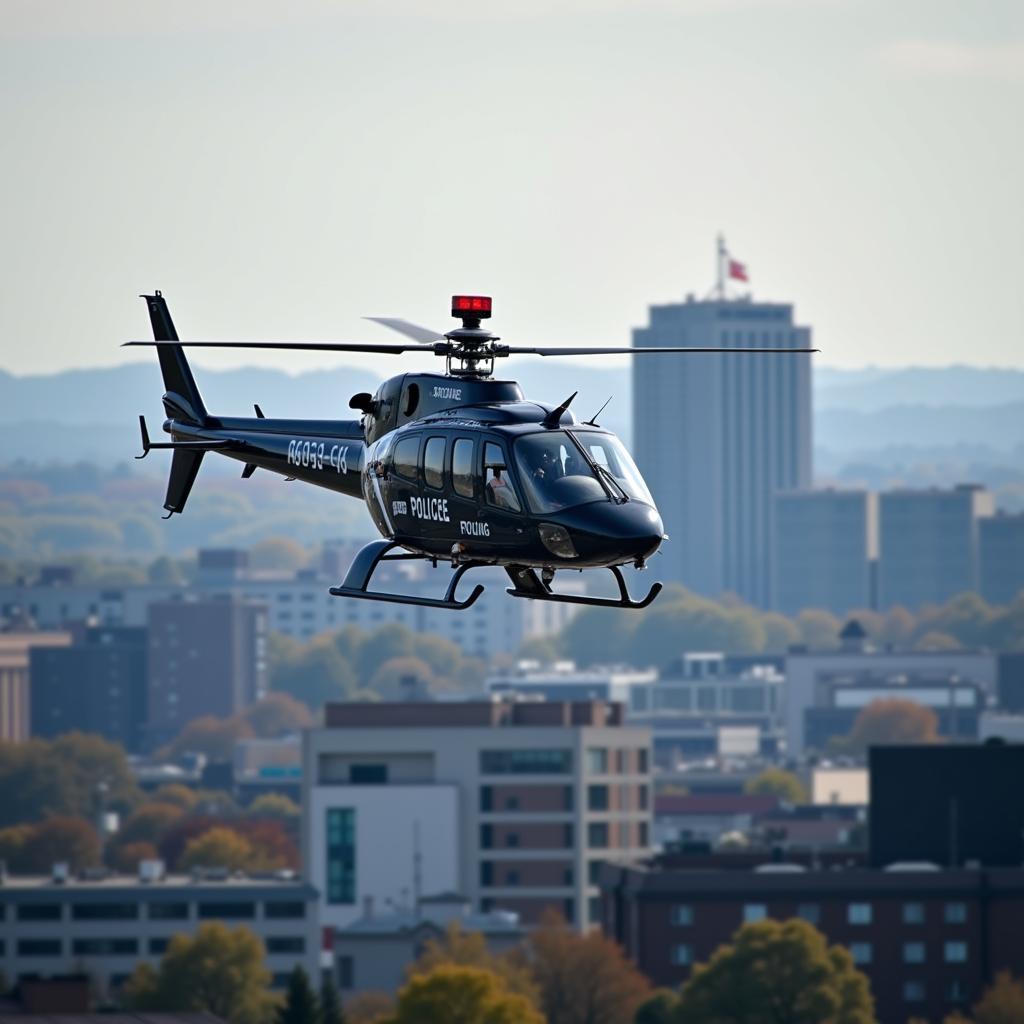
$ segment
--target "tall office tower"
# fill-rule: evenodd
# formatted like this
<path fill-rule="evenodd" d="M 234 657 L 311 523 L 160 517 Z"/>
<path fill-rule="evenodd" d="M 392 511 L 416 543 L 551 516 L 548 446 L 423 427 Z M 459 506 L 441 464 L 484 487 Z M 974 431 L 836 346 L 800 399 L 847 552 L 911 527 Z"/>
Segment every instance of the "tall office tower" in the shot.
<path fill-rule="evenodd" d="M 0 630 L 0 742 L 16 742 L 28 739 L 31 734 L 30 725 L 30 688 L 29 681 L 31 652 L 36 648 L 66 647 L 73 642 L 70 632 L 45 632 L 30 628 L 29 623 L 14 621 L 6 629 Z"/>
<path fill-rule="evenodd" d="M 861 490 L 842 491 L 831 489 L 783 492 L 776 495 L 773 529 L 774 540 L 772 570 L 773 609 L 792 616 L 804 609 L 823 608 L 840 615 L 852 610 L 874 607 L 873 579 L 877 554 L 877 495 Z"/>
<path fill-rule="evenodd" d="M 597 921 L 596 875 L 605 860 L 640 860 L 650 854 L 651 800 L 650 731 L 624 725 L 621 705 L 612 702 L 529 702 L 347 703 L 326 705 L 324 727 L 304 731 L 303 800 L 305 877 L 320 890 L 320 925 L 343 928 L 361 915 L 364 905 L 415 907 L 420 896 L 453 890 L 483 913 L 502 909 L 517 912 L 525 923 L 534 925 L 551 906 L 582 929 Z"/>
<path fill-rule="evenodd" d="M 964 484 L 949 490 L 893 490 L 879 494 L 879 539 L 878 606 L 880 610 L 901 606 L 914 610 L 928 604 L 940 604 L 961 593 L 979 590 L 979 521 L 993 514 L 993 495 L 977 485 Z"/>
<path fill-rule="evenodd" d="M 72 646 L 35 647 L 30 651 L 31 731 L 33 737 L 52 737 L 74 730 L 97 734 L 122 745 L 130 753 L 140 753 L 146 718 L 146 664 L 147 632 L 146 628 L 98 626 L 78 630 Z"/>
<path fill-rule="evenodd" d="M 1010 515 L 1001 512 L 994 516 L 980 520 L 979 551 L 979 587 L 982 597 L 990 603 L 1000 605 L 1010 604 L 1024 589 L 1024 513 Z"/>
<path fill-rule="evenodd" d="M 712 597 L 728 590 L 761 607 L 769 606 L 773 500 L 777 491 L 808 488 L 811 484 L 811 368 L 809 355 L 685 354 L 633 357 L 634 453 L 658 504 L 670 539 L 655 564 L 660 575 Z M 808 347 L 811 329 L 794 325 L 792 305 L 718 299 L 700 302 L 689 297 L 685 303 L 650 307 L 650 325 L 633 331 L 634 347 L 705 346 L 772 348 Z"/>
<path fill-rule="evenodd" d="M 267 613 L 265 605 L 226 596 L 203 599 L 183 598 L 150 604 L 148 615 L 148 742 L 154 745 L 173 739 L 191 720 L 207 715 L 230 717 L 261 698 L 267 689 L 266 643 Z"/>

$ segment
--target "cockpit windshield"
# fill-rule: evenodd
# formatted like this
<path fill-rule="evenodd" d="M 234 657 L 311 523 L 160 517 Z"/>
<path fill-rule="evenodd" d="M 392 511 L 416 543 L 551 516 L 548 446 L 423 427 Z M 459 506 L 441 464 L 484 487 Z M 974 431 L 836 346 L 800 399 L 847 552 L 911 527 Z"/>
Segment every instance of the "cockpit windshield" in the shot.
<path fill-rule="evenodd" d="M 546 431 L 519 438 L 514 445 L 515 458 L 530 508 L 535 513 L 544 514 L 594 501 L 621 500 L 630 498 L 654 504 L 635 466 L 622 445 L 611 435 L 587 432 Z"/>

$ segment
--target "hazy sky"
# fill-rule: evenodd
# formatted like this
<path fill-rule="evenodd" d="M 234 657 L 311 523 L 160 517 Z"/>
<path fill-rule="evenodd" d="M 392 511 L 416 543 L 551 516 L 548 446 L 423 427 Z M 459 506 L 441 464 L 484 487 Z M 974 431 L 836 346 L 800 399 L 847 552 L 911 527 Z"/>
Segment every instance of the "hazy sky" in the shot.
<path fill-rule="evenodd" d="M 712 283 L 715 234 L 722 229 L 735 256 L 749 263 L 754 297 L 796 302 L 798 319 L 812 325 L 826 365 L 970 363 L 1024 367 L 1024 2 L 1020 0 L 385 0 L 376 3 L 176 0 L 0 0 L 0 367 L 22 373 L 139 359 L 118 342 L 149 333 L 140 291 L 161 287 L 184 336 L 385 339 L 387 332 L 358 318 L 386 312 L 446 328 L 448 296 L 456 290 L 494 295 L 498 333 L 517 343 L 628 343 L 630 327 L 646 322 L 646 305 L 705 291 Z M 285 364 L 286 358 L 204 354 L 205 365 Z M 356 361 L 309 354 L 296 369 Z"/>

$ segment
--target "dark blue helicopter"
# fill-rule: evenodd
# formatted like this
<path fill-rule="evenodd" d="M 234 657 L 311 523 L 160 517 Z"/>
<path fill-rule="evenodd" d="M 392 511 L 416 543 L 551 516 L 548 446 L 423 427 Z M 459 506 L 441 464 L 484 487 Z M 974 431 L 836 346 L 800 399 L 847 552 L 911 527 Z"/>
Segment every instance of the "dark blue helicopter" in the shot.
<path fill-rule="evenodd" d="M 512 596 L 599 606 L 644 608 L 662 589 L 656 582 L 642 600 L 631 599 L 620 567 L 642 568 L 667 537 L 653 499 L 629 453 L 616 436 L 591 420 L 580 424 L 569 407 L 575 394 L 555 407 L 527 400 L 517 382 L 492 379 L 495 360 L 517 353 L 544 356 L 720 352 L 764 355 L 816 351 L 811 349 L 665 348 L 536 348 L 505 345 L 480 323 L 492 315 L 490 297 L 453 296 L 451 312 L 463 325 L 443 335 L 399 319 L 374 318 L 412 340 L 401 344 L 180 341 L 160 291 L 146 298 L 155 340 L 126 343 L 156 346 L 166 390 L 163 399 L 170 442 L 151 443 L 144 417 L 140 417 L 144 458 L 152 448 L 173 450 L 165 504 L 168 516 L 183 510 L 205 453 L 214 450 L 244 463 L 243 479 L 260 468 L 363 499 L 382 538 L 368 543 L 356 556 L 341 586 L 330 589 L 337 596 L 457 609 L 469 608 L 484 590 L 479 584 L 463 601 L 456 598 L 457 584 L 469 569 L 500 564 L 509 573 Z M 362 416 L 353 420 L 267 419 L 257 404 L 255 418 L 219 417 L 206 411 L 182 346 L 344 351 L 395 354 L 425 351 L 446 358 L 446 374 L 407 373 L 387 379 L 374 394 L 357 393 L 348 404 Z M 416 597 L 368 590 L 378 564 L 399 559 L 446 561 L 454 570 L 443 598 Z M 617 599 L 558 593 L 551 586 L 557 570 L 609 569 L 618 585 Z"/>

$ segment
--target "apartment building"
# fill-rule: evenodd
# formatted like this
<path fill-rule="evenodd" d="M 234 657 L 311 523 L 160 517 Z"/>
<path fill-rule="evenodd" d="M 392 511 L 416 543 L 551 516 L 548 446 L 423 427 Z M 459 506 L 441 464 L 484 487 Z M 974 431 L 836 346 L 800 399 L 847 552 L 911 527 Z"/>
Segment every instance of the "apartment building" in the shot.
<path fill-rule="evenodd" d="M 303 774 L 304 825 L 303 850 L 306 875 L 321 891 L 321 924 L 337 929 L 352 924 L 369 898 L 380 908 L 415 905 L 422 893 L 452 891 L 465 895 L 476 911 L 509 910 L 529 926 L 551 906 L 582 929 L 599 920 L 600 904 L 595 879 L 603 861 L 634 861 L 649 854 L 651 837 L 650 732 L 624 725 L 622 705 L 602 702 L 498 702 L 331 704 L 325 710 L 325 727 L 305 732 Z"/>

